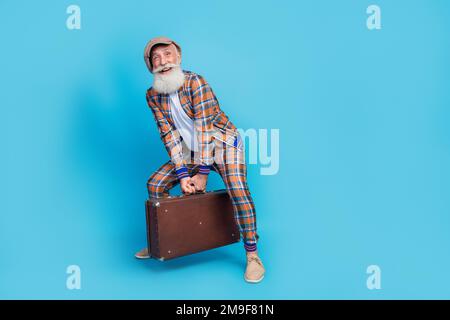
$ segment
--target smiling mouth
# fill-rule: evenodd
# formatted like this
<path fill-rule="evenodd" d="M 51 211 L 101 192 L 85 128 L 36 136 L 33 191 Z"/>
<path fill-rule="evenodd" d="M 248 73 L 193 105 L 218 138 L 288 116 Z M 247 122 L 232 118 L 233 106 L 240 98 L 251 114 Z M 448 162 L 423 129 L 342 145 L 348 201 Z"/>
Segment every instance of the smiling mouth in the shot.
<path fill-rule="evenodd" d="M 159 72 L 163 74 L 164 74 L 168 72 L 172 69 L 172 67 L 168 67 L 163 69 Z"/>

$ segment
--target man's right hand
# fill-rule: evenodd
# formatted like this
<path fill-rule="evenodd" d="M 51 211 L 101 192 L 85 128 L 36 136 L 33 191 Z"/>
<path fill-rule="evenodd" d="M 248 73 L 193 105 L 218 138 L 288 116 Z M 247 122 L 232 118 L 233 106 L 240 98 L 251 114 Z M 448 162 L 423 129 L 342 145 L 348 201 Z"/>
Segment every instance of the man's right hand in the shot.
<path fill-rule="evenodd" d="M 196 192 L 195 187 L 192 181 L 191 182 L 191 177 L 185 177 L 180 180 L 180 183 L 181 189 L 184 194 L 192 194 Z"/>

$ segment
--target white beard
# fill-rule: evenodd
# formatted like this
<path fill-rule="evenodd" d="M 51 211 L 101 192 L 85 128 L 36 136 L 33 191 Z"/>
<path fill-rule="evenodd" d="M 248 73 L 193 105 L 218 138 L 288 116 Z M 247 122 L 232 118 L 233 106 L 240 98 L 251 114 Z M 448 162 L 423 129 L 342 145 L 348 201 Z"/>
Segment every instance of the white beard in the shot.
<path fill-rule="evenodd" d="M 158 72 L 154 74 L 153 88 L 159 93 L 168 94 L 176 91 L 183 85 L 185 80 L 185 76 L 180 66 L 177 66 L 172 68 L 172 69 L 167 75 L 163 75 Z"/>

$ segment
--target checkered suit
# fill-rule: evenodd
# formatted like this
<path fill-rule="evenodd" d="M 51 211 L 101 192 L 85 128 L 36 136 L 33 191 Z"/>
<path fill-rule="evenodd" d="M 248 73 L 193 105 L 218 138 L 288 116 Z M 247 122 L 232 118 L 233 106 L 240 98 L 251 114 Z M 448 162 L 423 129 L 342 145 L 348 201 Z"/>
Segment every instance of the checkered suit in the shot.
<path fill-rule="evenodd" d="M 178 91 L 181 105 L 189 117 L 194 119 L 194 126 L 197 130 L 199 142 L 199 152 L 190 151 L 177 131 L 171 117 L 169 95 L 157 93 L 152 87 L 147 92 L 147 102 L 153 113 L 162 140 L 168 153 L 170 160 L 165 163 L 152 174 L 148 180 L 147 185 L 149 196 L 155 198 L 169 196 L 169 190 L 179 183 L 177 172 L 180 168 L 186 168 L 190 176 L 197 174 L 200 167 L 207 165 L 214 171 L 220 174 L 225 184 L 233 205 L 236 221 L 241 232 L 246 250 L 255 251 L 258 237 L 256 230 L 256 219 L 255 206 L 247 182 L 247 170 L 245 160 L 245 149 L 241 137 L 236 128 L 220 108 L 217 100 L 212 90 L 203 77 L 192 72 L 184 71 L 186 78 L 184 85 Z"/>

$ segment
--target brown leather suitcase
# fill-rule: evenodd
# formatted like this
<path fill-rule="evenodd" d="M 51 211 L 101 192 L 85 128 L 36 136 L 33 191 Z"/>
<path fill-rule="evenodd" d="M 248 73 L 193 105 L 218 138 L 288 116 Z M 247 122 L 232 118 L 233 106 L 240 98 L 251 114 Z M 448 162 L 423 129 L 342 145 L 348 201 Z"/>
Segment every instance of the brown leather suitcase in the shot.
<path fill-rule="evenodd" d="M 189 195 L 173 196 L 162 198 L 155 198 L 146 200 L 147 239 L 150 256 L 162 261 L 215 248 L 231 244 L 240 241 L 240 234 L 234 216 L 231 200 L 226 190 L 219 190 Z"/>

